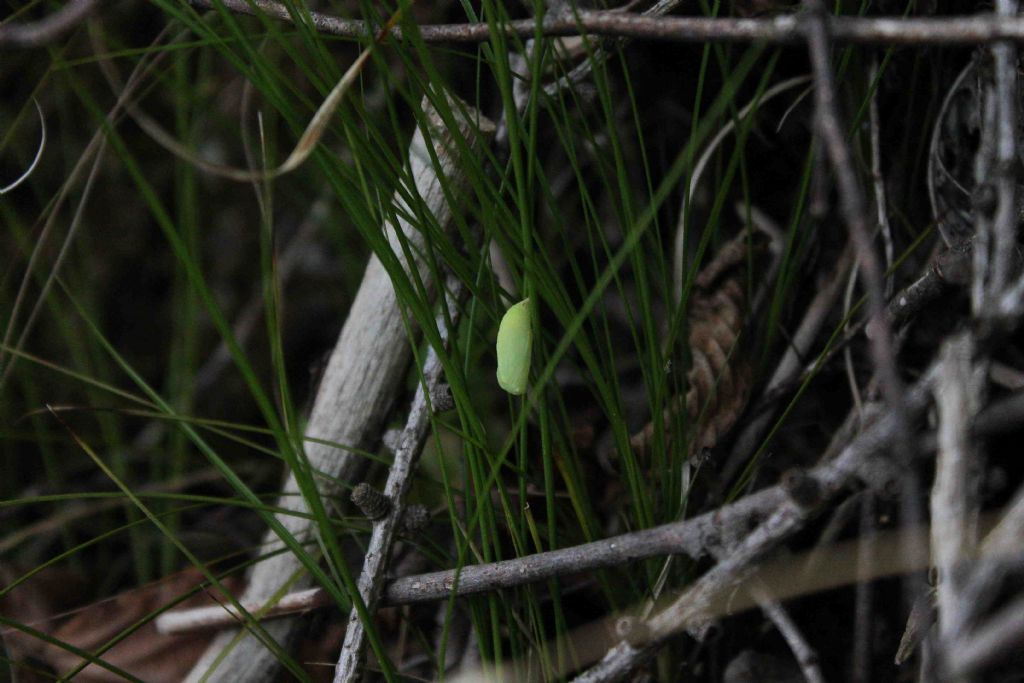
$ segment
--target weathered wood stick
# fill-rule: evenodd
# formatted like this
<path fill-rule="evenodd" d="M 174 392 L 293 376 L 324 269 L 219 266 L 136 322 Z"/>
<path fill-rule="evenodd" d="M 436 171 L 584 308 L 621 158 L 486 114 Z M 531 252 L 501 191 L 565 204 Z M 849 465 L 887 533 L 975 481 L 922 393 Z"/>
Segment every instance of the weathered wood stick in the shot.
<path fill-rule="evenodd" d="M 395 289 L 382 261 L 375 255 L 370 258 L 359 289 L 329 361 L 315 401 L 307 429 L 307 436 L 357 449 L 368 447 L 378 438 L 380 425 L 399 388 L 412 351 Z M 464 162 L 455 143 L 459 135 L 473 150 L 493 136 L 494 125 L 463 103 L 453 102 L 459 132 L 447 131 L 437 110 L 424 98 L 428 135 L 418 129 L 409 146 L 409 165 L 415 184 L 414 195 L 442 228 L 448 226 L 453 215 L 444 191 L 457 194 L 465 187 Z M 210 670 L 221 653 L 237 637 L 237 631 L 220 632 L 192 670 L 187 680 L 262 682 L 275 678 L 278 659 L 257 638 L 248 633 Z M 428 290 L 434 286 L 431 270 L 421 258 L 427 242 L 402 192 L 395 191 L 396 222 L 385 226 L 390 248 L 413 278 L 414 271 Z M 307 443 L 306 452 L 311 469 L 325 474 L 317 480 L 322 496 L 337 495 L 329 480 L 352 481 L 366 462 L 352 451 L 317 443 Z M 254 565 L 242 600 L 243 604 L 264 603 L 273 597 L 303 566 L 291 553 L 282 553 Z M 278 520 L 300 543 L 313 538 L 315 523 L 303 516 L 279 513 Z M 277 505 L 302 514 L 310 512 L 293 475 L 289 474 Z M 267 633 L 286 648 L 297 632 L 298 621 L 292 618 L 264 626 Z M 310 585 L 308 576 L 289 587 L 294 592 Z M 273 533 L 269 533 L 264 547 L 281 543 Z M 432 144 L 438 164 L 434 164 L 427 144 Z"/>

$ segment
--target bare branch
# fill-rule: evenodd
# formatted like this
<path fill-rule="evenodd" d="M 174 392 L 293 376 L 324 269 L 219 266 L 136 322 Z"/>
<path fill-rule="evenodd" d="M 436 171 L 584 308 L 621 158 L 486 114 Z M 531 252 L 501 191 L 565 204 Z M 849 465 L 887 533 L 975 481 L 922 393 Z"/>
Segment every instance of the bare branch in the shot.
<path fill-rule="evenodd" d="M 855 683 L 865 683 L 871 680 L 871 657 L 873 641 L 874 614 L 872 610 L 874 599 L 873 580 L 875 573 L 877 546 L 874 514 L 876 496 L 871 492 L 865 492 L 859 502 L 860 518 L 859 550 L 857 560 L 857 582 L 855 598 L 851 680 Z"/>
<path fill-rule="evenodd" d="M 977 542 L 977 521 L 980 503 L 977 490 L 977 452 L 968 427 L 979 407 L 984 376 L 974 365 L 974 344 L 970 333 L 963 333 L 943 345 L 936 391 L 936 399 L 939 415 L 939 447 L 936 472 L 931 499 L 931 538 L 934 563 L 939 572 L 938 597 L 940 636 L 947 643 L 957 637 L 957 626 L 963 623 L 960 613 L 963 606 L 963 561 L 974 555 Z"/>
<path fill-rule="evenodd" d="M 995 64 L 996 118 L 996 139 L 994 175 L 997 203 L 991 226 L 991 252 L 985 256 L 990 259 L 986 282 L 985 313 L 997 313 L 995 305 L 1010 279 L 1017 240 L 1018 208 L 1017 203 L 1017 129 L 1019 121 L 1017 48 L 1012 42 L 999 42 L 991 47 Z M 1001 20 L 1011 20 L 1017 16 L 1018 0 L 997 0 L 996 4 Z"/>
<path fill-rule="evenodd" d="M 326 445 L 331 443 L 363 449 L 378 437 L 379 426 L 400 386 L 411 352 L 405 321 L 390 275 L 383 262 L 376 255 L 371 258 L 320 385 L 306 432 L 319 440 L 307 446 L 306 453 L 311 470 L 327 475 L 317 479 L 323 496 L 338 492 L 332 481 L 353 481 L 365 461 L 353 452 Z M 424 105 L 429 135 L 419 128 L 410 145 L 409 162 L 416 193 L 441 228 L 449 225 L 453 209 L 446 203 L 452 189 L 462 187 L 464 177 L 454 141 L 460 135 L 471 147 L 480 144 L 493 134 L 493 124 L 466 107 L 455 108 L 468 114 L 459 121 L 459 130 L 448 131 L 428 101 Z M 217 637 L 193 669 L 189 679 L 262 681 L 273 677 L 278 663 L 272 652 L 248 634 L 222 658 L 218 657 L 238 634 L 227 630 Z M 396 223 L 386 226 L 389 246 L 406 270 L 415 271 L 426 289 L 433 289 L 432 271 L 422 258 L 426 236 L 407 216 L 419 215 L 406 206 L 405 193 L 398 189 L 393 201 L 399 206 Z M 254 565 L 242 603 L 266 603 L 276 596 L 293 575 L 303 570 L 298 557 L 284 552 Z M 277 516 L 282 526 L 300 542 L 310 539 L 316 527 L 308 517 L 282 513 Z M 297 479 L 292 473 L 283 488 L 279 506 L 302 513 L 309 512 Z M 295 619 L 273 624 L 268 631 L 276 639 L 286 641 L 295 630 Z M 303 576 L 292 589 L 308 587 L 309 576 Z M 265 541 L 280 543 L 272 532 Z M 426 145 L 435 144 L 433 156 Z M 217 662 L 215 671 L 207 671 Z"/>
<path fill-rule="evenodd" d="M 0 50 L 39 47 L 52 42 L 73 29 L 86 19 L 99 4 L 99 0 L 70 0 L 63 8 L 38 21 L 0 25 Z"/>
<path fill-rule="evenodd" d="M 162 634 L 170 635 L 214 628 L 222 628 L 236 625 L 243 616 L 234 606 L 225 604 L 198 608 L 170 611 L 159 616 L 156 621 L 157 631 Z M 311 588 L 286 594 L 271 605 L 252 601 L 240 603 L 245 612 L 254 615 L 258 614 L 261 620 L 266 621 L 332 604 L 333 598 L 322 588 Z"/>
<path fill-rule="evenodd" d="M 750 591 L 760 605 L 763 611 L 776 627 L 790 648 L 800 667 L 808 683 L 826 683 L 817 660 L 817 654 L 811 647 L 797 625 L 783 606 L 773 598 L 763 583 L 755 580 Z"/>
<path fill-rule="evenodd" d="M 715 614 L 714 604 L 752 573 L 754 563 L 782 541 L 803 527 L 814 509 L 826 503 L 855 478 L 871 481 L 875 464 L 872 456 L 890 446 L 902 424 L 902 418 L 889 411 L 868 427 L 833 460 L 802 475 L 808 486 L 795 489 L 814 489 L 814 500 L 810 502 L 804 494 L 795 495 L 792 487 L 767 519 L 731 548 L 722 561 L 704 575 L 669 607 L 653 616 L 648 623 L 651 640 L 649 645 L 638 647 L 623 642 L 610 650 L 596 666 L 577 679 L 581 681 L 605 681 L 616 680 L 640 664 L 673 634 L 684 628 L 699 635 Z M 907 414 L 916 414 L 924 409 L 934 373 L 930 370 L 918 383 L 907 391 L 904 404 Z"/>
<path fill-rule="evenodd" d="M 1020 652 L 1020 641 L 1024 636 L 1024 597 L 1019 597 L 999 612 L 973 634 L 957 643 L 945 658 L 948 667 L 947 680 L 962 679 L 985 666 L 1011 654 Z"/>
<path fill-rule="evenodd" d="M 823 325 L 834 310 L 834 305 L 842 291 L 842 285 L 848 274 L 853 260 L 853 248 L 848 244 L 832 267 L 829 280 L 819 286 L 813 299 L 808 305 L 787 349 L 764 389 L 759 405 L 765 407 L 744 423 L 741 431 L 734 441 L 729 454 L 720 472 L 720 485 L 724 487 L 735 478 L 738 471 L 747 464 L 758 445 L 771 425 L 780 406 L 777 398 L 796 382 L 802 374 L 805 355 L 810 353 Z"/>
<path fill-rule="evenodd" d="M 1024 536 L 1024 487 L 1020 487 L 999 521 L 985 537 L 980 548 L 981 560 L 974 565 L 962 588 L 962 606 L 958 614 L 959 622 L 954 625 L 954 631 L 962 635 L 973 621 L 990 606 L 1002 587 L 1003 580 L 1009 572 L 1022 566 L 1020 539 Z M 1024 405 L 1024 394 L 1019 393 L 993 405 L 980 415 L 973 432 L 977 433 L 979 424 L 991 426 L 1019 425 L 1022 418 L 1021 410 Z M 987 417 L 994 414 L 995 419 Z"/>
<path fill-rule="evenodd" d="M 806 31 L 815 83 L 817 129 L 836 175 L 842 217 L 848 228 L 851 240 L 856 246 L 858 263 L 867 289 L 869 304 L 869 315 L 877 332 L 870 337 L 872 355 L 883 391 L 891 410 L 899 414 L 902 389 L 895 361 L 890 324 L 884 315 L 886 306 L 883 273 L 873 248 L 867 218 L 866 201 L 853 164 L 851 152 L 846 140 L 845 128 L 841 122 L 836 101 L 836 90 L 830 62 L 829 27 L 824 7 L 820 0 L 804 0 L 809 12 Z"/>
<path fill-rule="evenodd" d="M 888 217 L 888 202 L 884 176 L 882 172 L 881 147 L 881 125 L 878 107 L 878 81 L 880 73 L 877 58 L 872 61 L 870 73 L 871 81 L 875 86 L 871 94 L 869 110 L 872 183 L 879 231 L 883 241 L 886 271 L 888 272 L 894 261 L 894 250 L 891 226 Z M 887 298 L 891 297 L 893 286 L 893 275 L 890 271 L 885 282 L 885 288 L 884 293 Z"/>
<path fill-rule="evenodd" d="M 550 13 L 541 20 L 540 34 L 549 37 L 588 34 L 651 40 L 690 42 L 762 42 L 776 44 L 798 44 L 804 39 L 799 15 L 785 14 L 768 18 L 724 18 L 661 16 L 657 13 L 641 14 L 606 11 L 581 11 L 575 14 Z M 832 17 L 826 19 L 827 30 L 834 41 L 844 43 L 894 45 L 971 45 L 1012 40 L 1024 40 L 1024 19 L 980 14 L 934 18 L 858 17 Z M 491 39 L 491 25 L 476 23 L 422 25 L 417 29 L 424 42 L 480 43 Z M 310 11 L 314 28 L 324 33 L 354 38 L 370 36 L 377 27 L 364 22 Z M 253 5 L 260 11 L 282 21 L 295 21 L 284 6 L 272 0 L 223 0 L 223 5 L 235 13 L 253 15 Z M 535 37 L 538 30 L 536 20 L 531 18 L 507 22 L 502 27 L 506 35 L 526 39 Z M 191 0 L 194 6 L 206 9 L 214 8 L 214 0 Z M 396 26 L 390 34 L 396 40 L 406 39 L 400 27 Z"/>
<path fill-rule="evenodd" d="M 612 566 L 621 566 L 627 562 L 678 553 L 695 558 L 713 552 L 722 552 L 744 534 L 751 524 L 765 518 L 786 496 L 781 486 L 773 486 L 750 495 L 720 509 L 686 520 L 581 545 L 510 560 L 400 578 L 385 587 L 383 601 L 387 605 L 413 604 L 466 596 L 535 583 L 549 578 Z M 1024 492 L 1023 488 L 1002 519 L 987 538 L 981 553 L 987 563 L 1017 559 L 1017 541 L 1024 528 Z M 158 630 L 163 633 L 177 633 L 235 624 L 240 614 L 228 605 L 172 611 L 157 618 Z M 317 588 L 287 594 L 273 605 L 256 602 L 242 602 L 248 613 L 259 613 L 267 620 L 332 604 L 332 598 L 325 590 Z M 1024 391 L 995 403 L 977 416 L 972 435 L 988 435 L 1016 428 L 1024 417 Z M 875 458 L 860 463 L 856 477 L 876 485 L 883 483 L 889 469 Z M 870 576 L 858 569 L 858 581 L 886 573 L 876 569 Z M 808 566 L 820 560 L 815 550 L 809 555 Z M 888 546 L 894 550 L 906 544 L 902 540 Z M 801 578 L 805 588 L 809 579 L 806 569 Z M 779 587 L 772 585 L 773 594 L 780 595 Z M 819 477 L 819 468 L 809 473 Z"/>
<path fill-rule="evenodd" d="M 421 379 L 395 453 L 384 492 L 390 502 L 390 510 L 384 518 L 376 522 L 366 552 L 363 569 L 357 585 L 366 612 L 352 608 L 334 676 L 334 683 L 350 683 L 358 680 L 363 673 L 361 667 L 366 640 L 365 619 L 372 619 L 378 605 L 392 548 L 405 511 L 405 500 L 430 424 L 430 418 L 434 409 L 431 399 L 442 379 L 443 367 L 437 351 L 431 346 L 424 362 Z M 438 316 L 438 327 L 442 335 L 442 343 L 446 343 L 452 331 L 446 324 L 457 325 L 460 315 L 459 303 L 465 287 L 453 276 L 449 281 L 444 300 L 445 311 Z"/>

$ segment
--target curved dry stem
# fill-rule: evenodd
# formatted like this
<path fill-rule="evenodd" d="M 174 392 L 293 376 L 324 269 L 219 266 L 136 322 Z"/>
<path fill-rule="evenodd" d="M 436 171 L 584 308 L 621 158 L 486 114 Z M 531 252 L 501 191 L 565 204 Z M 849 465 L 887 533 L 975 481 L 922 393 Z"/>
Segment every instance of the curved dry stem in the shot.
<path fill-rule="evenodd" d="M 46 145 L 47 135 L 45 119 L 40 105 L 37 100 L 33 98 L 33 103 L 37 111 L 40 123 L 41 132 L 40 141 L 35 156 L 27 169 L 16 179 L 9 184 L 0 188 L 0 196 L 12 191 L 26 181 L 31 175 L 36 168 L 41 158 Z"/>
<path fill-rule="evenodd" d="M 780 94 L 802 84 L 810 82 L 811 76 L 801 76 L 786 80 L 766 90 L 763 95 L 748 102 L 740 111 L 737 117 L 728 121 L 712 139 L 696 164 L 685 194 L 675 235 L 673 255 L 673 292 L 674 300 L 677 304 L 682 297 L 683 281 L 686 272 L 685 249 L 687 227 L 685 223 L 686 207 L 699 183 L 705 168 L 724 138 L 735 128 L 737 121 L 744 119 L 756 109 Z"/>
<path fill-rule="evenodd" d="M 212 162 L 201 157 L 181 143 L 154 120 L 132 103 L 126 105 L 127 112 L 155 142 L 166 150 L 202 171 L 212 175 L 240 182 L 263 182 L 277 178 L 295 170 L 306 161 L 322 138 L 332 117 L 351 88 L 357 80 L 376 47 L 384 40 L 400 18 L 399 10 L 385 24 L 368 47 L 364 48 L 328 94 L 315 113 L 293 149 L 283 163 L 272 169 L 258 171 Z"/>

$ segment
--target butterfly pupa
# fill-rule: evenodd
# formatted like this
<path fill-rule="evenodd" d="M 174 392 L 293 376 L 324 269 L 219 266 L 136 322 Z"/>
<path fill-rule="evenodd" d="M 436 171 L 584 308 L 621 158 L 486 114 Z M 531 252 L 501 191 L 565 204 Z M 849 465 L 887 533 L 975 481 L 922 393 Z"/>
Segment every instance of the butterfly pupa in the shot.
<path fill-rule="evenodd" d="M 523 395 L 526 391 L 531 360 L 532 338 L 532 324 L 528 298 L 508 308 L 500 323 L 497 338 L 497 379 L 501 388 L 513 395 Z"/>

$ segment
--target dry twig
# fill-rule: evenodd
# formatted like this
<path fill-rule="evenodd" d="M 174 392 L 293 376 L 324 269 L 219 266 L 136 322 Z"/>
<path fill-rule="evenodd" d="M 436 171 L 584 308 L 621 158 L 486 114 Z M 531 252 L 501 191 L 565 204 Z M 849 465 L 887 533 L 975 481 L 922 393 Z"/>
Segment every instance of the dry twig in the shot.
<path fill-rule="evenodd" d="M 760 605 L 766 616 L 771 620 L 790 648 L 800 667 L 808 683 L 824 683 L 825 680 L 820 668 L 817 655 L 787 611 L 779 602 L 775 600 L 761 582 L 755 580 L 751 592 Z"/>
<path fill-rule="evenodd" d="M 806 30 L 815 82 L 816 108 L 816 125 L 836 176 L 840 199 L 840 211 L 850 233 L 850 238 L 856 247 L 858 264 L 868 292 L 869 316 L 876 327 L 876 333 L 871 338 L 872 357 L 881 382 L 883 392 L 891 410 L 898 414 L 901 410 L 902 383 L 899 378 L 892 343 L 891 327 L 885 317 L 884 276 L 873 248 L 867 220 L 866 202 L 854 166 L 844 127 L 841 122 L 836 101 L 836 90 L 830 62 L 830 35 L 824 6 L 820 0 L 804 0 L 810 14 Z M 901 431 L 906 439 L 906 428 Z"/>
<path fill-rule="evenodd" d="M 767 519 L 728 549 L 723 560 L 710 570 L 669 607 L 653 616 L 648 622 L 651 643 L 638 647 L 624 642 L 611 649 L 597 665 L 579 677 L 579 681 L 607 681 L 618 680 L 641 663 L 672 635 L 683 629 L 700 634 L 712 617 L 711 607 L 718 598 L 732 590 L 751 573 L 755 561 L 803 526 L 813 511 L 834 497 L 856 477 L 877 486 L 889 479 L 890 465 L 873 456 L 892 444 L 903 421 L 890 411 L 884 414 L 857 437 L 833 460 L 799 477 L 804 485 L 789 488 L 788 493 L 779 485 L 780 502 Z M 905 399 L 905 409 L 909 415 L 917 414 L 925 407 L 934 372 L 930 371 L 915 385 L 908 390 Z M 884 473 L 880 478 L 876 469 L 880 465 Z"/>
<path fill-rule="evenodd" d="M 944 344 L 941 354 L 939 376 L 936 388 L 936 402 L 939 414 L 939 449 L 931 501 L 931 544 L 934 563 L 939 573 L 937 596 L 939 612 L 940 638 L 951 643 L 958 635 L 955 630 L 962 621 L 964 573 L 962 564 L 966 558 L 974 555 L 977 541 L 977 517 L 979 512 L 977 447 L 969 432 L 969 425 L 980 406 L 984 373 L 974 365 L 975 346 L 971 333 L 965 332 Z"/>
<path fill-rule="evenodd" d="M 318 481 L 324 495 L 334 490 L 329 480 L 352 481 L 364 464 L 360 456 L 325 445 L 333 442 L 352 448 L 364 448 L 379 437 L 378 428 L 399 386 L 411 353 L 401 309 L 390 276 L 382 261 L 373 255 L 323 377 L 308 425 L 308 434 L 319 439 L 306 447 L 310 469 L 328 475 Z M 424 100 L 429 134 L 439 166 L 435 168 L 424 131 L 419 129 L 410 144 L 409 158 L 416 196 L 421 198 L 439 226 L 446 227 L 453 212 L 446 199 L 461 190 L 463 176 L 454 141 L 461 136 L 473 149 L 493 134 L 493 125 L 464 106 L 454 108 L 470 114 L 459 121 L 459 131 L 447 131 L 437 112 Z M 193 669 L 190 681 L 208 675 L 207 680 L 266 680 L 274 675 L 277 663 L 274 654 L 249 634 L 222 659 L 217 659 L 236 634 L 227 631 L 216 638 Z M 405 268 L 414 272 L 427 289 L 433 286 L 432 271 L 422 259 L 426 236 L 405 217 L 419 215 L 405 205 L 404 193 L 397 190 L 394 201 L 402 208 L 396 225 L 387 227 L 389 246 Z M 255 564 L 243 600 L 244 604 L 268 602 L 301 567 L 298 558 L 287 552 Z M 295 476 L 290 474 L 281 494 L 280 507 L 305 514 L 308 510 Z M 308 517 L 281 514 L 278 521 L 299 541 L 307 541 L 316 530 Z M 273 624 L 270 636 L 287 641 L 295 628 L 295 619 Z M 216 671 L 207 671 L 218 660 Z M 299 588 L 309 580 L 300 578 Z M 412 262 L 401 255 L 411 254 Z M 268 542 L 276 542 L 271 533 Z"/>
<path fill-rule="evenodd" d="M 939 470 L 933 493 L 933 539 L 936 561 L 944 578 L 939 590 L 940 619 L 963 663 L 953 670 L 962 676 L 993 657 L 1024 630 L 1020 617 L 1006 611 L 966 638 L 956 636 L 970 620 L 961 609 L 983 572 L 960 581 L 956 567 L 973 545 L 970 517 L 978 512 L 968 488 L 972 439 L 983 420 L 971 421 L 980 407 L 981 381 L 972 358 L 973 343 L 967 335 L 947 344 L 943 360 L 910 390 L 903 388 L 896 364 L 892 329 L 949 283 L 966 281 L 965 248 L 947 251 L 952 278 L 938 265 L 886 305 L 887 283 L 872 247 L 867 206 L 838 111 L 829 54 L 832 42 L 903 44 L 971 44 L 995 41 L 997 110 L 996 211 L 974 254 L 976 282 L 985 284 L 975 302 L 975 313 L 1010 317 L 1024 308 L 1024 277 L 1013 284 L 1013 250 L 1016 244 L 1016 182 L 1011 169 L 1016 156 L 1016 51 L 1010 41 L 1024 40 L 1024 22 L 1016 14 L 1016 2 L 999 1 L 1000 15 L 930 19 L 830 17 L 819 0 L 805 0 L 810 15 L 783 15 L 766 19 L 712 19 L 701 17 L 655 17 L 611 12 L 551 13 L 540 21 L 540 33 L 547 36 L 589 34 L 659 40 L 794 43 L 807 39 L 815 72 L 818 128 L 839 186 L 841 208 L 868 292 L 871 321 L 868 330 L 874 365 L 891 411 L 849 442 L 837 457 L 802 476 L 806 488 L 774 486 L 723 508 L 689 520 L 597 542 L 504 562 L 399 579 L 383 589 L 382 602 L 393 604 L 426 601 L 520 585 L 572 571 L 610 566 L 660 554 L 716 555 L 718 562 L 674 603 L 643 624 L 650 642 L 622 642 L 579 680 L 611 680 L 626 674 L 682 627 L 698 634 L 715 614 L 712 604 L 751 575 L 761 558 L 798 530 L 821 506 L 859 478 L 874 487 L 891 475 L 894 466 L 876 457 L 884 448 L 909 443 L 909 420 L 924 409 L 936 373 L 941 417 Z M 360 590 L 372 615 L 398 512 L 377 527 Z M 490 38 L 494 27 L 484 24 L 419 26 L 425 41 L 478 42 Z M 769 598 L 761 595 L 766 610 L 789 640 L 809 679 L 820 678 L 805 642 Z M 362 624 L 353 613 L 337 680 L 350 680 L 358 668 Z M 314 13 L 311 20 L 318 30 L 357 38 L 372 33 L 375 26 Z M 282 20 L 292 20 L 282 5 L 266 0 L 225 0 L 232 12 L 253 13 L 255 7 Z M 537 36 L 537 21 L 530 19 L 505 23 L 499 30 L 525 38 Z M 388 487 L 400 501 L 410 465 L 397 459 Z M 418 393 L 406 441 L 420 439 L 426 417 L 415 412 L 426 397 Z M 879 221 L 885 223 L 884 188 L 877 163 L 873 168 Z M 808 314 L 808 344 L 821 327 L 812 310 Z M 877 113 L 872 110 L 874 162 L 878 161 Z M 779 365 L 784 376 L 794 375 L 794 360 Z M 400 452 L 411 459 L 418 451 L 418 441 Z M 209 6 L 208 0 L 195 0 L 196 6 Z M 392 37 L 404 39 L 397 27 Z"/>
<path fill-rule="evenodd" d="M 958 640 L 945 658 L 947 667 L 945 673 L 949 680 L 964 679 L 986 666 L 1014 652 L 1019 652 L 1021 639 L 1024 638 L 1024 597 L 1020 597 L 1011 602 L 972 634 Z"/>
<path fill-rule="evenodd" d="M 652 557 L 681 554 L 695 559 L 714 551 L 721 552 L 776 507 L 787 497 L 782 486 L 773 486 L 754 493 L 721 508 L 689 519 L 580 545 L 509 560 L 399 578 L 384 587 L 384 605 L 415 604 L 468 596 L 539 582 L 550 578 L 623 564 Z M 1024 488 L 1001 521 L 986 540 L 981 554 L 996 559 L 1015 558 L 1017 536 L 1024 527 L 1024 492 Z M 160 618 L 161 632 L 170 633 L 234 624 L 238 617 L 230 608 L 214 607 L 170 612 Z M 1024 391 L 993 404 L 978 415 L 971 432 L 975 436 L 991 435 L 1015 428 L 1024 417 Z M 317 588 L 288 594 L 272 606 L 256 602 L 242 603 L 247 613 L 262 612 L 265 619 L 317 608 L 333 602 L 325 590 Z M 892 468 L 877 458 L 865 456 L 854 475 L 878 488 L 891 478 Z M 857 444 L 862 435 L 852 439 L 848 448 L 867 448 L 870 441 Z M 831 464 L 826 463 L 807 473 L 814 477 Z M 809 562 L 817 562 L 817 554 L 812 552 Z M 921 454 L 930 450 L 923 446 Z"/>
<path fill-rule="evenodd" d="M 612 37 L 687 42 L 761 42 L 775 44 L 799 44 L 805 37 L 798 14 L 785 14 L 768 18 L 722 18 L 663 16 L 652 8 L 647 14 L 638 14 L 609 11 L 581 11 L 574 14 L 546 14 L 538 28 L 536 19 L 513 20 L 501 26 L 507 35 L 528 39 L 537 36 L 573 36 L 585 33 Z M 824 21 L 832 40 L 841 43 L 880 45 L 973 45 L 1002 41 L 1024 41 L 1024 18 L 980 15 L 920 18 L 828 16 Z M 492 28 L 488 23 L 471 23 L 422 25 L 417 27 L 420 38 L 426 42 L 449 42 L 478 43 L 490 40 Z M 369 36 L 376 27 L 359 20 L 353 20 L 310 11 L 313 27 L 320 32 L 346 37 L 357 38 Z M 251 15 L 258 11 L 286 22 L 295 21 L 284 6 L 272 0 L 223 0 L 224 6 L 237 13 Z M 212 0 L 191 0 L 196 7 L 207 9 L 213 7 Z M 390 34 L 396 40 L 405 40 L 401 27 L 396 27 Z"/>
<path fill-rule="evenodd" d="M 405 509 L 405 500 L 430 424 L 430 417 L 435 409 L 431 400 L 441 382 L 443 369 L 438 351 L 431 347 L 423 364 L 421 381 L 418 387 L 390 469 L 384 493 L 390 503 L 389 512 L 384 518 L 375 522 L 365 557 L 363 570 L 358 582 L 358 588 L 368 617 L 372 619 L 378 605 L 393 544 L 400 527 Z M 353 608 L 350 615 L 341 652 L 339 656 L 334 678 L 335 683 L 357 681 L 362 674 L 361 667 L 366 638 L 361 612 Z M 451 332 L 447 325 L 457 326 L 459 319 L 459 304 L 465 288 L 457 278 L 450 278 L 445 291 L 444 305 L 447 310 L 438 316 L 438 327 L 442 332 L 442 343 L 447 343 Z"/>
<path fill-rule="evenodd" d="M 1017 138 L 1019 121 L 1017 49 L 1013 42 L 997 42 L 991 49 L 995 66 L 996 119 L 995 126 L 995 155 L 992 179 L 996 192 L 996 208 L 991 223 L 991 237 L 979 231 L 978 239 L 990 249 L 978 248 L 976 253 L 986 260 L 987 273 L 976 267 L 975 281 L 982 284 L 984 294 L 975 301 L 976 312 L 989 316 L 999 313 L 996 303 L 1010 281 L 1016 253 L 1018 217 L 1017 194 Z M 1017 19 L 1018 0 L 996 0 L 997 12 L 1003 20 Z"/>
<path fill-rule="evenodd" d="M 70 0 L 65 6 L 41 20 L 24 23 L 11 23 L 0 25 L 0 50 L 39 47 L 51 43 L 81 24 L 99 4 L 99 0 Z"/>

